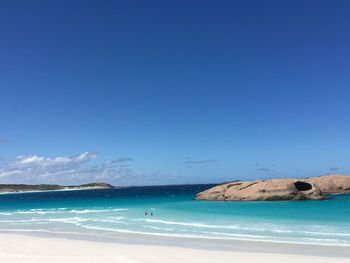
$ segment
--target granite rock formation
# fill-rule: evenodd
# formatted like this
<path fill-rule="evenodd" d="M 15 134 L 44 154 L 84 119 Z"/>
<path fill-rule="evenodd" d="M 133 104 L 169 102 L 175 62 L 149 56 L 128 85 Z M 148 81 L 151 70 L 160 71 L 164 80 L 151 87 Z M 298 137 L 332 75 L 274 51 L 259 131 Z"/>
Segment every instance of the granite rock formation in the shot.
<path fill-rule="evenodd" d="M 350 175 L 337 174 L 335 175 L 329 175 L 317 177 L 309 178 L 304 181 L 317 185 L 320 190 L 325 194 L 350 194 Z"/>
<path fill-rule="evenodd" d="M 321 200 L 325 198 L 325 196 L 317 184 L 317 180 L 313 181 L 314 177 L 309 179 L 284 179 L 262 180 L 247 182 L 236 182 L 228 183 L 214 187 L 205 191 L 198 193 L 196 197 L 197 200 L 211 200 L 234 201 L 264 201 L 287 200 Z M 323 190 L 340 189 L 340 185 L 334 182 L 333 181 L 334 187 L 330 188 L 326 187 L 328 181 L 331 182 L 331 180 L 321 179 L 320 180 L 325 183 L 321 185 Z M 350 184 L 350 175 L 348 178 Z M 346 181 L 348 180 L 343 178 L 341 179 Z M 329 193 L 329 191 L 325 191 L 325 193 Z"/>

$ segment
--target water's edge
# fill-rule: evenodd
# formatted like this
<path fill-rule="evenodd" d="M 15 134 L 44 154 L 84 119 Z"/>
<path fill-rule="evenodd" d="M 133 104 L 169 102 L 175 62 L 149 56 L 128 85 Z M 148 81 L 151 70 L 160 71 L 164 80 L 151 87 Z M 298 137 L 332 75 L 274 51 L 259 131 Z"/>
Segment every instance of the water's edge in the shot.
<path fill-rule="evenodd" d="M 34 237 L 34 243 L 36 238 L 52 238 L 66 240 L 72 240 L 105 243 L 109 243 L 135 245 L 160 246 L 187 248 L 203 250 L 223 251 L 228 252 L 261 253 L 263 253 L 294 255 L 317 256 L 335 258 L 350 258 L 350 250 L 344 246 L 336 246 L 304 244 L 280 243 L 260 241 L 230 240 L 215 240 L 196 238 L 167 237 L 155 236 L 150 239 L 149 236 L 140 234 L 121 234 L 112 236 L 104 235 L 81 233 L 70 233 L 42 231 L 4 230 L 0 229 L 0 237 L 2 234 L 21 235 L 32 237 Z"/>

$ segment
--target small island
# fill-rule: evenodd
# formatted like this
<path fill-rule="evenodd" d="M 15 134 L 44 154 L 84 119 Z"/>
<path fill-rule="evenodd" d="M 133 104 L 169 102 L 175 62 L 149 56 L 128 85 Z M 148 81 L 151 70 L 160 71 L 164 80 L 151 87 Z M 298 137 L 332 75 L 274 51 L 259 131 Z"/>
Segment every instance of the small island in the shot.
<path fill-rule="evenodd" d="M 106 183 L 88 183 L 90 184 L 75 185 L 67 186 L 48 184 L 31 185 L 25 184 L 0 184 L 0 193 L 4 194 L 7 193 L 14 193 L 31 192 L 52 191 L 76 190 L 81 190 L 102 189 L 112 189 L 116 187 Z"/>
<path fill-rule="evenodd" d="M 301 179 L 278 179 L 249 181 L 239 181 L 222 184 L 201 192 L 196 195 L 196 200 L 238 201 L 270 201 L 293 200 L 322 200 L 327 198 L 327 195 L 334 194 L 350 194 L 350 175 L 330 175 Z"/>

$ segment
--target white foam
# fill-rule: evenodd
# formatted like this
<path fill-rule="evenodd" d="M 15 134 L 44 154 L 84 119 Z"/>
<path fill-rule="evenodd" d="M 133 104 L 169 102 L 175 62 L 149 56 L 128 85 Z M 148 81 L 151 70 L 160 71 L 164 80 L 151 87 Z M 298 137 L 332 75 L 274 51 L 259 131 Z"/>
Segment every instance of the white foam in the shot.
<path fill-rule="evenodd" d="M 129 210 L 125 208 L 107 209 L 75 209 L 69 210 L 65 208 L 60 208 L 56 209 L 46 209 L 48 210 L 40 209 L 31 209 L 27 211 L 25 210 L 17 210 L 13 212 L 0 212 L 0 215 L 4 215 L 9 216 L 19 214 L 31 214 L 35 215 L 35 214 L 39 215 L 52 214 L 63 214 L 70 213 L 77 214 L 98 213 L 118 212 L 119 211 L 125 211 Z"/>
<path fill-rule="evenodd" d="M 263 242 L 278 243 L 304 244 L 324 245 L 331 246 L 350 246 L 350 243 L 342 242 L 341 240 L 331 239 L 313 239 L 301 238 L 300 239 L 292 238 L 288 239 L 290 240 L 272 239 L 268 236 L 254 236 L 240 235 L 238 234 L 234 236 L 224 237 L 211 236 L 201 235 L 194 235 L 186 234 L 170 233 L 148 232 L 120 229 L 109 228 L 96 226 L 86 225 L 82 225 L 83 228 L 97 230 L 112 232 L 126 233 L 156 236 L 172 237 L 191 238 L 208 239 L 231 240 L 259 241 Z M 328 240 L 328 243 L 323 242 Z"/>
<path fill-rule="evenodd" d="M 150 223 L 156 223 L 170 225 L 177 225 L 193 227 L 206 228 L 214 228 L 233 229 L 243 229 L 238 225 L 215 225 L 200 223 L 190 222 L 172 221 L 153 219 L 133 219 L 139 221 L 144 221 Z M 258 229 L 248 228 L 252 230 L 256 230 Z"/>
<path fill-rule="evenodd" d="M 158 230 L 172 231 L 175 229 L 171 228 L 166 228 L 160 227 L 148 226 L 144 226 L 142 227 Z"/>

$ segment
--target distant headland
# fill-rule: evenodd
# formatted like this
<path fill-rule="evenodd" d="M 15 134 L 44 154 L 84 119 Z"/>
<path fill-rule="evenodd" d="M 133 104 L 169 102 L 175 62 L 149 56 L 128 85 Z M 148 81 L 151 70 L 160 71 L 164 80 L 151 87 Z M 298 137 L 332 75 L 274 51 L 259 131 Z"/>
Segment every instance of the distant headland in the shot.
<path fill-rule="evenodd" d="M 301 179 L 278 179 L 249 181 L 238 181 L 219 185 L 197 194 L 196 199 L 201 200 L 236 201 L 267 201 L 290 200 L 321 200 L 326 199 L 327 195 L 334 194 L 350 194 L 350 175 L 344 175 L 339 174 L 335 175 L 330 175 Z"/>
<path fill-rule="evenodd" d="M 65 186 L 60 185 L 44 184 L 33 185 L 23 184 L 0 184 L 0 193 L 16 193 L 29 192 L 50 191 L 57 191 L 62 190 L 60 191 L 69 190 L 81 190 L 102 189 L 112 189 L 116 187 L 106 183 L 90 183 L 88 184 L 77 185 Z"/>

